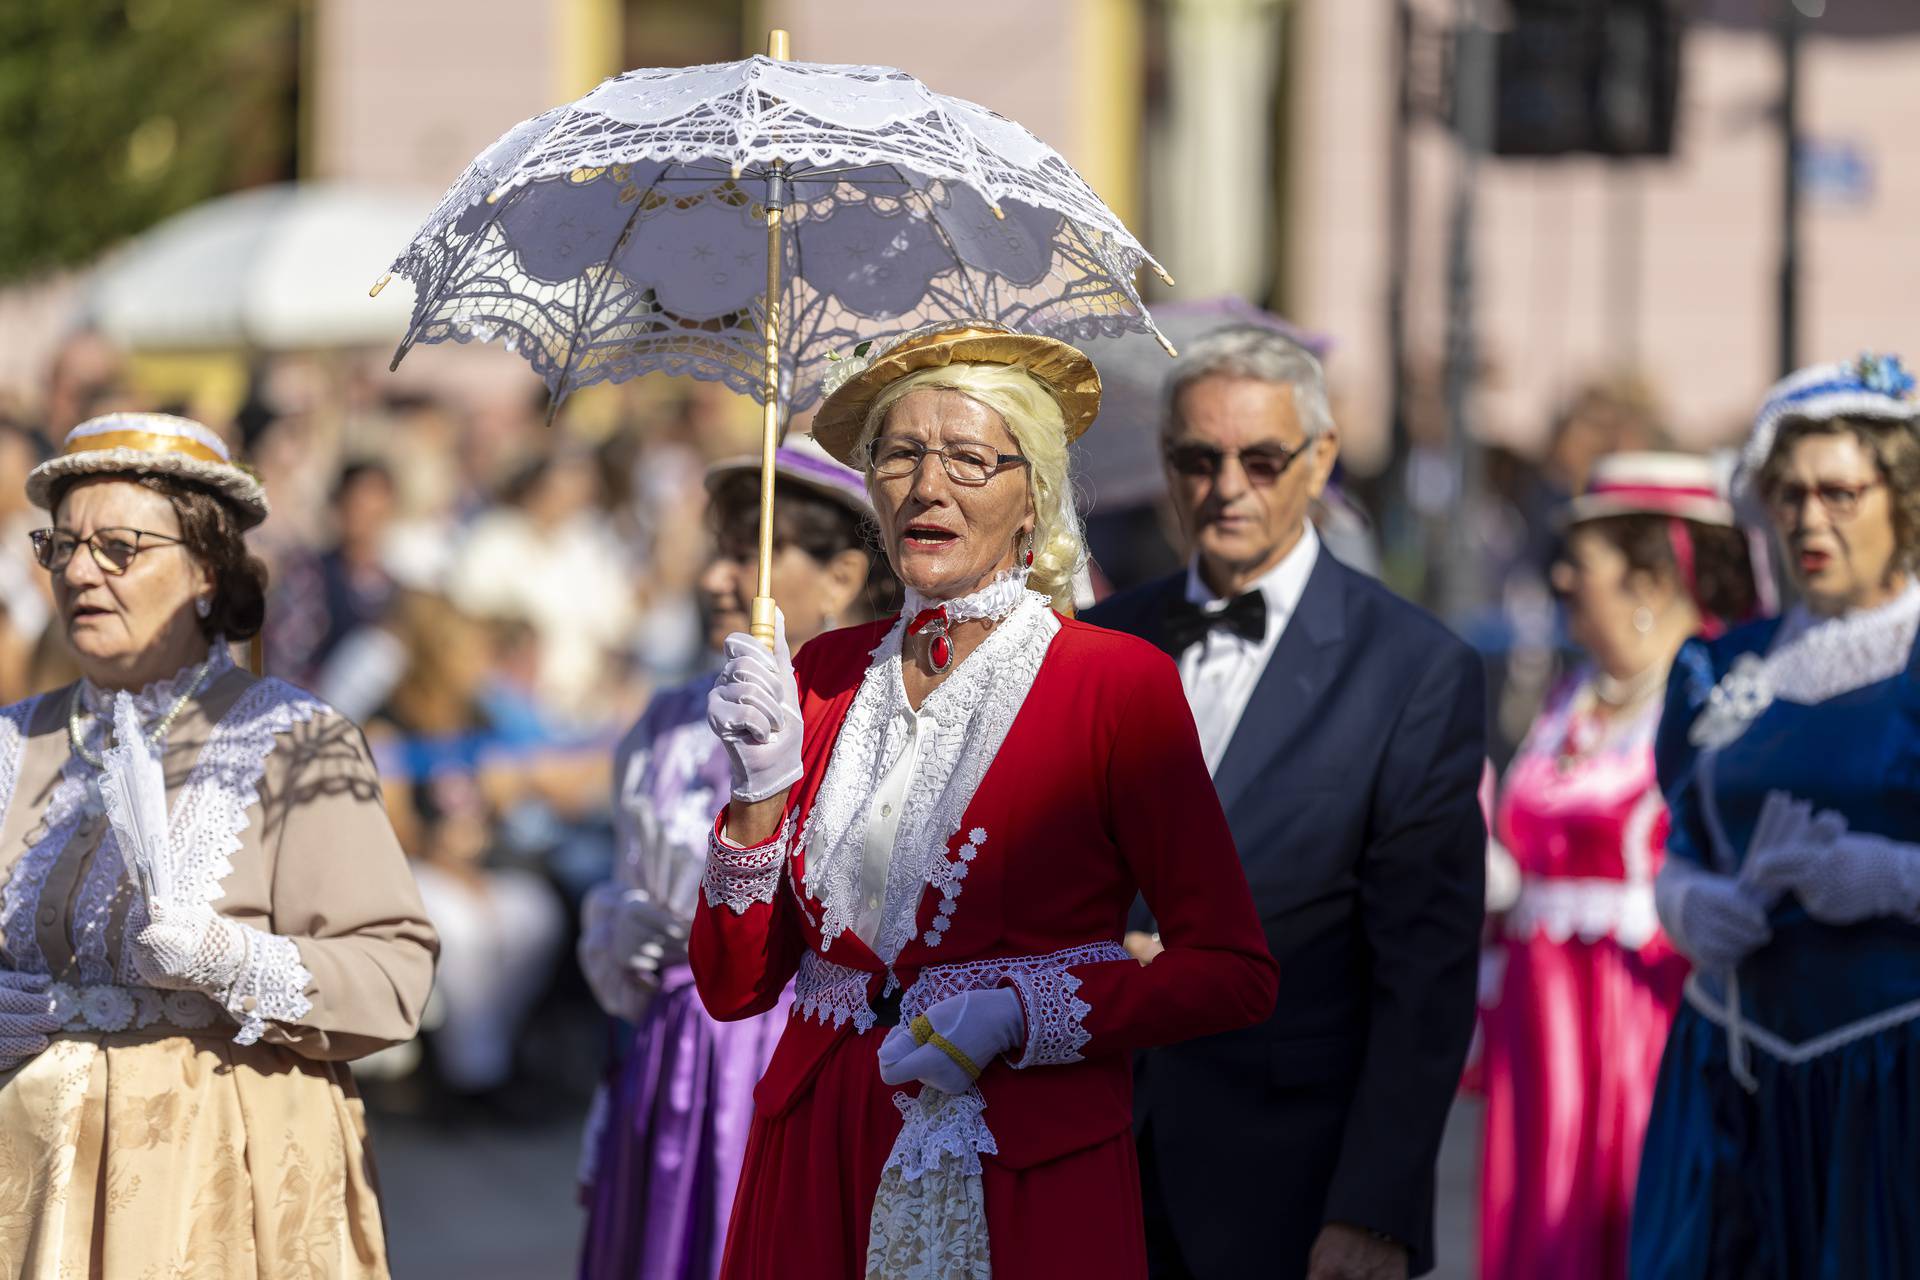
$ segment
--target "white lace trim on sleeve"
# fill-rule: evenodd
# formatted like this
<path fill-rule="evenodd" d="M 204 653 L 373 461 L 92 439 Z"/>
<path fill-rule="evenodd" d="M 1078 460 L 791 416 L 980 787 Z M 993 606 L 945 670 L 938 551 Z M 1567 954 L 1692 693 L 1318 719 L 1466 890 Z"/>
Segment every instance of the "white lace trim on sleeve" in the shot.
<path fill-rule="evenodd" d="M 1046 967 L 1010 970 L 1004 979 L 1017 992 L 1026 1015 L 1027 1036 L 1024 1053 L 1010 1064 L 1017 1069 L 1035 1066 L 1070 1064 L 1084 1060 L 1081 1050 L 1092 1037 L 1082 1024 L 1091 1007 L 1076 995 L 1082 983 L 1065 964 Z"/>
<path fill-rule="evenodd" d="M 234 1043 L 245 1045 L 259 1041 L 267 1022 L 297 1023 L 312 1010 L 306 992 L 314 977 L 304 965 L 296 942 L 292 938 L 266 932 L 237 922 L 225 922 L 239 931 L 247 949 L 239 974 L 220 997 L 220 1004 L 241 1024 Z"/>
<path fill-rule="evenodd" d="M 736 914 L 744 914 L 753 904 L 772 904 L 780 884 L 786 858 L 792 842 L 794 823 L 790 813 L 774 837 L 764 844 L 751 848 L 740 848 L 729 843 L 721 835 L 717 825 L 709 837 L 708 857 L 703 879 L 706 903 L 710 907 L 726 906 Z"/>

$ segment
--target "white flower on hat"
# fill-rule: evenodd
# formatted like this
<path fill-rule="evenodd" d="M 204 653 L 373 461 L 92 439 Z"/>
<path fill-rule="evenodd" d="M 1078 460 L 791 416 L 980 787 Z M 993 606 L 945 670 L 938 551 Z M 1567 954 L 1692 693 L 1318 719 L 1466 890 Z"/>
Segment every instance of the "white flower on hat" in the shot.
<path fill-rule="evenodd" d="M 831 396 L 842 386 L 871 367 L 873 342 L 869 340 L 857 344 L 849 354 L 828 353 L 829 367 L 822 380 L 822 397 Z"/>

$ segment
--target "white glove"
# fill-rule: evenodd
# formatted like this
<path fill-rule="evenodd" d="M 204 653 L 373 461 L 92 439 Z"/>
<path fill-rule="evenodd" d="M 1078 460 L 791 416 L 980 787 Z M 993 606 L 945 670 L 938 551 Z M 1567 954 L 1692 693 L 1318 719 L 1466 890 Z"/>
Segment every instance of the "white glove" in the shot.
<path fill-rule="evenodd" d="M 636 1023 L 660 984 L 661 971 L 686 959 L 688 926 L 642 893 L 607 882 L 590 889 L 583 906 L 584 928 L 577 950 L 582 969 L 599 1004 L 608 1014 Z"/>
<path fill-rule="evenodd" d="M 733 633 L 725 640 L 723 667 L 708 700 L 708 723 L 725 747 L 732 765 L 732 798 L 749 803 L 767 799 L 794 785 L 802 776 L 801 746 L 803 732 L 798 693 L 784 627 L 784 614 L 776 610 L 775 648 L 771 653 L 757 640 L 744 633 Z"/>
<path fill-rule="evenodd" d="M 995 1058 L 1020 1048 L 1025 1041 L 1025 1016 L 1019 996 L 1010 988 L 997 988 L 954 995 L 931 1006 L 924 1015 L 936 1031 L 983 1072 Z M 878 1048 L 881 1080 L 894 1086 L 916 1080 L 947 1094 L 963 1094 L 973 1085 L 973 1077 L 936 1043 L 917 1045 L 909 1023 L 891 1029 Z"/>
<path fill-rule="evenodd" d="M 221 999 L 240 976 L 248 957 L 247 927 L 217 914 L 207 903 L 175 903 L 158 899 L 148 904 L 150 922 L 134 936 L 134 966 L 144 980 L 153 987 L 200 991 Z"/>
<path fill-rule="evenodd" d="M 1841 816 L 1828 810 L 1814 819 L 1814 837 L 1777 843 L 1763 850 L 1749 852 L 1741 878 L 1772 897 L 1792 892 L 1814 919 L 1830 925 L 1849 925 L 1877 915 L 1920 915 L 1920 846 L 1866 833 L 1849 833 Z M 1783 792 L 1770 793 L 1767 804 L 1770 809 L 1776 800 L 1791 801 Z M 1799 810 L 1811 809 L 1802 802 L 1794 802 Z"/>
<path fill-rule="evenodd" d="M 50 1035 L 61 1027 L 61 1021 L 54 1013 L 48 989 L 50 979 L 45 976 L 0 969 L 0 1072 L 9 1071 L 36 1056 L 48 1047 Z"/>
<path fill-rule="evenodd" d="M 1701 969 L 1721 973 L 1732 971 L 1744 957 L 1772 938 L 1765 904 L 1755 891 L 1729 876 L 1706 871 L 1684 860 L 1669 857 L 1655 881 L 1655 910 L 1672 943 Z"/>

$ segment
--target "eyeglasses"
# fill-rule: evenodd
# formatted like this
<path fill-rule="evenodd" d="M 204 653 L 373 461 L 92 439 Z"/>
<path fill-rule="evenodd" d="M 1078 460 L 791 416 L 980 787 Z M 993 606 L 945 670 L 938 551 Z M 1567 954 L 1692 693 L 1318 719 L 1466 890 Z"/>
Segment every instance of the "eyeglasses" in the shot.
<path fill-rule="evenodd" d="M 67 531 L 49 528 L 30 531 L 29 536 L 37 563 L 54 574 L 63 571 L 81 545 L 87 546 L 95 562 L 104 573 L 116 576 L 126 573 L 140 551 L 163 545 L 180 545 L 183 539 L 131 528 L 102 528 L 84 539 Z"/>
<path fill-rule="evenodd" d="M 903 478 L 917 474 L 927 454 L 937 455 L 947 476 L 957 484 L 972 486 L 983 485 L 1002 470 L 1028 464 L 1028 459 L 1021 455 L 997 453 L 986 446 L 962 442 L 937 449 L 930 449 L 920 441 L 898 437 L 881 437 L 873 442 L 868 448 L 868 469 L 873 476 L 880 478 Z"/>
<path fill-rule="evenodd" d="M 1170 445 L 1165 450 L 1166 462 L 1178 474 L 1185 477 L 1210 480 L 1216 478 L 1228 457 L 1237 457 L 1249 483 L 1257 487 L 1268 487 L 1274 484 L 1312 443 L 1310 438 L 1291 450 L 1279 445 L 1258 445 L 1243 449 L 1222 450 L 1211 446 L 1190 443 Z"/>
<path fill-rule="evenodd" d="M 1864 495 L 1884 482 L 1877 479 L 1856 485 L 1826 483 L 1810 486 L 1794 482 L 1784 482 L 1775 486 L 1767 496 L 1768 504 L 1781 516 L 1796 516 L 1802 511 L 1809 496 L 1814 496 L 1833 519 L 1846 520 L 1857 514 Z"/>

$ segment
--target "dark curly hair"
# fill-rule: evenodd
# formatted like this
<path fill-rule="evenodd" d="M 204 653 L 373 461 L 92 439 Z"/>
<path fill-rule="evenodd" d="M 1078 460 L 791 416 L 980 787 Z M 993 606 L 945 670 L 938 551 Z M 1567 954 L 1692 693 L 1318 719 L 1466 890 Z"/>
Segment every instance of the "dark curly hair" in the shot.
<path fill-rule="evenodd" d="M 1777 489 L 1792 446 L 1802 439 L 1821 435 L 1851 433 L 1876 462 L 1890 494 L 1898 565 L 1905 569 L 1920 568 L 1920 435 L 1910 423 L 1867 418 L 1807 419 L 1788 416 L 1780 422 L 1773 446 L 1758 472 L 1756 489 L 1763 498 L 1769 498 Z"/>
<path fill-rule="evenodd" d="M 1732 625 L 1752 617 L 1757 607 L 1757 594 L 1748 546 L 1744 533 L 1736 528 L 1682 520 L 1693 549 L 1692 599 L 1702 614 Z M 1630 514 L 1597 518 L 1581 525 L 1601 535 L 1625 556 L 1630 571 L 1636 570 L 1679 584 L 1680 572 L 1671 525 L 1676 518 L 1653 514 Z"/>
<path fill-rule="evenodd" d="M 886 557 L 878 551 L 878 532 L 871 518 L 855 515 L 851 508 L 781 476 L 775 483 L 774 547 L 796 546 L 824 565 L 842 551 L 853 549 L 869 553 L 869 571 L 861 599 L 870 616 L 879 617 L 897 608 L 895 580 Z M 720 478 L 713 486 L 708 512 L 709 527 L 725 550 L 730 539 L 756 539 L 759 522 L 759 472 L 743 471 Z"/>
<path fill-rule="evenodd" d="M 110 476 L 71 476 L 54 483 L 50 495 L 50 509 L 57 512 L 68 492 L 89 479 L 111 478 L 130 481 L 165 497 L 175 510 L 185 549 L 208 573 L 213 589 L 209 614 L 197 622 L 208 641 L 220 635 L 234 641 L 250 640 L 263 627 L 269 574 L 264 562 L 248 552 L 236 510 L 214 489 L 167 474 L 128 474 Z"/>

